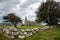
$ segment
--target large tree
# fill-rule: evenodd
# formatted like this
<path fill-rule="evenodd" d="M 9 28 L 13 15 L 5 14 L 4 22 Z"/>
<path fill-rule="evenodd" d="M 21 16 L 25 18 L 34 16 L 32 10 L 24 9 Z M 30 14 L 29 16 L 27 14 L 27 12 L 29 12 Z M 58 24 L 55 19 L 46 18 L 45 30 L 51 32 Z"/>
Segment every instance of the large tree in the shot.
<path fill-rule="evenodd" d="M 43 2 L 36 12 L 37 16 L 35 17 L 37 18 L 36 21 L 38 22 L 42 22 L 42 21 L 48 24 L 49 26 L 58 25 L 58 24 L 60 17 L 60 3 L 52 0 L 50 1 Z"/>
<path fill-rule="evenodd" d="M 17 27 L 17 25 L 16 27 L 17 23 L 21 22 L 19 23 L 23 23 L 22 22 L 21 18 L 20 18 L 13 13 L 11 13 L 9 14 L 8 15 L 3 17 L 3 18 L 5 22 L 9 22 L 13 24 L 16 29 Z"/>

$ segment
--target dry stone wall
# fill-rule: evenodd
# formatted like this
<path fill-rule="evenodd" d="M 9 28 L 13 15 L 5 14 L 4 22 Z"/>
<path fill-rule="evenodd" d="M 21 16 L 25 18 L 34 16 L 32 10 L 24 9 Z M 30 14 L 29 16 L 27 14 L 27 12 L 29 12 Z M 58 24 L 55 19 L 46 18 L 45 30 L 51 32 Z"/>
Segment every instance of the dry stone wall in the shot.
<path fill-rule="evenodd" d="M 15 36 L 16 36 L 21 39 L 29 37 L 33 35 L 38 32 L 39 32 L 43 30 L 49 29 L 49 26 L 46 26 L 42 28 L 33 28 L 31 31 L 30 29 L 22 30 L 12 29 L 12 30 L 4 28 L 0 28 L 0 33 L 2 31 L 5 35 L 7 38 L 13 38 L 14 40 Z"/>

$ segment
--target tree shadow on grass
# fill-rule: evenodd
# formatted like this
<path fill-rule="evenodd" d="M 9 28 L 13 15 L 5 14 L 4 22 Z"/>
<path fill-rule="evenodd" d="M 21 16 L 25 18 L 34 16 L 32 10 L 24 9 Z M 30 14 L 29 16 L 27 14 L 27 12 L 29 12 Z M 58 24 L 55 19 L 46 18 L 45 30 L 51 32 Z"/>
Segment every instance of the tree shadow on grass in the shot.
<path fill-rule="evenodd" d="M 56 38 L 53 39 L 55 40 L 60 40 L 60 37 L 56 37 Z"/>

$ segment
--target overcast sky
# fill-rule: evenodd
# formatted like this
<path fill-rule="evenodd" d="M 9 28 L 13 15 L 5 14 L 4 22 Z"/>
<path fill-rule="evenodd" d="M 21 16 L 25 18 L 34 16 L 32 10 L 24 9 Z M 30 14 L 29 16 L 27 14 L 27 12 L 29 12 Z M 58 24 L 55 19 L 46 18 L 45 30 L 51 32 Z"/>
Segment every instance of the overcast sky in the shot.
<path fill-rule="evenodd" d="M 23 21 L 24 19 L 27 15 L 28 20 L 33 21 L 35 20 L 36 16 L 35 12 L 41 3 L 43 1 L 47 1 L 45 0 L 0 0 L 0 22 L 4 21 L 2 19 L 3 16 L 8 14 L 9 13 L 13 13 L 11 12 L 16 13 L 16 15 L 22 18 Z M 58 1 L 60 0 L 56 0 Z"/>

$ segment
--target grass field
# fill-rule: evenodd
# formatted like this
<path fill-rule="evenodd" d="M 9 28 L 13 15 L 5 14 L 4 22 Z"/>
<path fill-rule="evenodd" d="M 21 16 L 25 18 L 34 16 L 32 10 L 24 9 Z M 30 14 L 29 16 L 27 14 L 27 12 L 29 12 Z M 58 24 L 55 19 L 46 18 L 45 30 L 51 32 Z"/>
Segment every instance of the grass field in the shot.
<path fill-rule="evenodd" d="M 28 29 L 39 28 L 43 27 L 41 26 L 19 26 L 16 28 L 21 29 L 25 29 L 23 30 Z M 5 26 L 5 28 L 8 28 L 13 29 L 15 27 L 13 26 Z"/>
<path fill-rule="evenodd" d="M 0 32 L 0 40 L 6 40 L 6 38 L 3 33 Z"/>
<path fill-rule="evenodd" d="M 13 39 L 16 40 L 60 40 L 60 28 L 54 28 L 56 29 L 51 29 L 43 31 L 40 32 L 35 34 L 32 36 L 25 39 Z M 0 32 L 1 37 L 0 35 L 0 40 L 6 40 L 3 34 L 1 33 Z"/>
<path fill-rule="evenodd" d="M 42 31 L 38 33 L 37 33 L 31 37 L 25 39 L 28 40 L 60 40 L 60 28 L 55 28 L 57 29 L 53 29 Z"/>
<path fill-rule="evenodd" d="M 37 28 L 41 28 L 41 26 L 22 26 L 17 28 L 22 29 L 30 29 Z"/>

